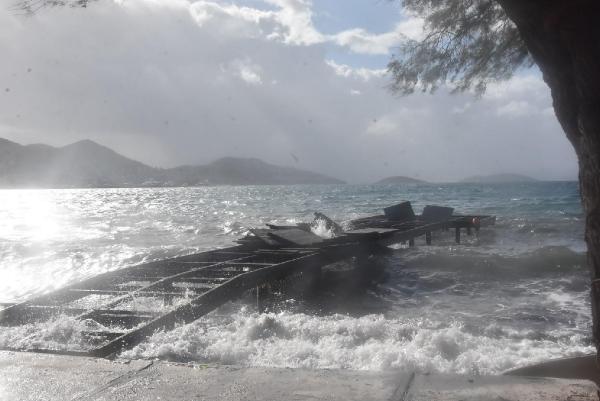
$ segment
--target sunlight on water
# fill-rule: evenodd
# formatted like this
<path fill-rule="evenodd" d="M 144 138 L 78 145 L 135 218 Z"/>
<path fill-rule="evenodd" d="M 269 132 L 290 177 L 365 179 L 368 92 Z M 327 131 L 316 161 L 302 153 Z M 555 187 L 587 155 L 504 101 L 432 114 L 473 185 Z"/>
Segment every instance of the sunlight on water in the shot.
<path fill-rule="evenodd" d="M 443 372 L 496 373 L 508 368 L 555 357 L 576 355 L 592 351 L 588 275 L 585 265 L 582 217 L 576 183 L 542 183 L 490 186 L 467 184 L 424 186 L 326 186 L 36 190 L 0 190 L 0 302 L 16 302 L 107 271 L 139 263 L 227 246 L 253 228 L 269 223 L 285 225 L 311 221 L 316 210 L 341 223 L 362 216 L 381 213 L 382 208 L 409 198 L 418 213 L 427 203 L 454 206 L 458 213 L 498 214 L 497 225 L 473 237 L 464 236 L 462 245 L 453 244 L 453 233 L 435 233 L 432 247 L 400 248 L 395 256 L 387 260 L 385 281 L 363 293 L 357 292 L 338 304 L 322 304 L 316 309 L 300 300 L 282 300 L 278 310 L 261 314 L 240 303 L 228 305 L 196 322 L 167 333 L 159 333 L 124 355 L 130 357 L 163 358 L 265 366 L 332 367 L 359 369 L 415 368 Z M 93 322 L 79 322 L 63 315 L 47 323 L 0 329 L 0 347 L 85 347 L 80 331 L 89 330 Z M 185 301 L 185 297 L 168 304 L 137 296 L 120 306 L 134 310 L 167 310 Z M 321 236 L 332 235 L 323 223 L 313 228 Z M 79 308 L 94 306 L 98 299 L 84 298 Z"/>
<path fill-rule="evenodd" d="M 2 191 L 2 207 L 0 211 L 3 224 L 0 228 L 0 238 L 15 241 L 29 241 L 33 242 L 50 241 L 64 234 L 61 230 L 63 228 L 60 223 L 60 216 L 66 214 L 66 207 L 61 214 L 60 205 L 56 200 L 51 191 L 17 190 L 12 191 Z"/>

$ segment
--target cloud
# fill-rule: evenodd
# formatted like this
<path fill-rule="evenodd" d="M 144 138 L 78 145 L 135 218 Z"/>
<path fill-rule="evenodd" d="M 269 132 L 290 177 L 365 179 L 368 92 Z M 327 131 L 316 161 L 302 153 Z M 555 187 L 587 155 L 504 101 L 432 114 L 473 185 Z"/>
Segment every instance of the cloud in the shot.
<path fill-rule="evenodd" d="M 574 153 L 551 112 L 551 101 L 547 87 L 535 72 L 492 87 L 480 101 L 466 94 L 453 96 L 441 90 L 435 95 L 418 94 L 400 99 L 387 92 L 388 79 L 382 70 L 347 65 L 331 59 L 328 42 L 314 43 L 312 33 L 301 39 L 288 26 L 301 26 L 307 18 L 282 23 L 281 9 L 285 7 L 294 16 L 302 15 L 309 3 L 300 1 L 272 1 L 266 9 L 249 8 L 222 2 L 187 2 L 128 0 L 122 5 L 101 1 L 86 9 L 56 8 L 26 19 L 0 11 L 0 46 L 3 50 L 0 78 L 0 136 L 24 143 L 39 142 L 60 145 L 89 137 L 129 156 L 157 166 L 203 163 L 224 156 L 258 157 L 273 162 L 322 172 L 353 182 L 368 182 L 388 175 L 410 175 L 433 180 L 450 180 L 477 173 L 518 172 L 545 178 L 575 177 L 577 165 Z M 290 157 L 291 152 L 300 159 L 297 165 Z M 522 114 L 508 118 L 511 109 Z"/>
<path fill-rule="evenodd" d="M 404 40 L 408 38 L 413 39 L 417 39 L 421 37 L 423 32 L 423 21 L 419 18 L 413 17 L 399 23 L 393 31 L 380 34 L 374 34 L 370 33 L 364 29 L 359 28 L 343 31 L 334 35 L 330 36 L 330 40 L 339 45 L 347 47 L 352 51 L 356 53 L 376 55 L 389 55 L 392 49 L 398 46 Z"/>
<path fill-rule="evenodd" d="M 538 100 L 547 100 L 548 88 L 538 74 L 527 74 L 525 75 L 518 75 L 509 80 L 489 84 L 484 95 L 485 99 L 497 100 L 510 99 L 516 96 L 533 96 Z"/>
<path fill-rule="evenodd" d="M 303 0 L 263 0 L 266 4 L 271 5 L 275 9 L 266 10 L 217 1 L 200 0 L 193 3 L 190 7 L 190 11 L 195 21 L 201 26 L 218 21 L 212 28 L 222 31 L 226 31 L 247 37 L 251 36 L 255 37 L 259 36 L 290 45 L 311 45 L 325 43 L 329 43 L 347 48 L 355 53 L 370 55 L 387 55 L 406 38 L 418 39 L 423 34 L 423 21 L 416 17 L 409 17 L 400 22 L 389 32 L 375 34 L 361 28 L 357 28 L 346 30 L 333 34 L 323 34 L 315 26 L 313 22 L 313 5 L 311 1 Z"/>
<path fill-rule="evenodd" d="M 515 100 L 503 105 L 497 109 L 497 114 L 500 116 L 517 117 L 528 116 L 536 113 L 540 113 L 544 110 L 539 110 L 532 105 L 528 102 L 523 100 Z"/>
<path fill-rule="evenodd" d="M 275 12 L 275 19 L 280 25 L 282 33 L 279 34 L 275 33 L 268 36 L 270 37 L 280 37 L 286 43 L 305 45 L 315 44 L 323 42 L 324 38 L 322 34 L 316 30 L 312 22 L 312 2 L 304 0 L 266 0 L 266 2 L 279 7 L 279 11 Z"/>
<path fill-rule="evenodd" d="M 386 73 L 386 69 L 354 68 L 344 64 L 339 64 L 332 60 L 325 60 L 326 64 L 332 68 L 336 75 L 348 78 L 356 78 L 368 81 L 374 78 L 379 78 L 383 77 Z"/>
<path fill-rule="evenodd" d="M 249 59 L 241 60 L 237 59 L 232 62 L 232 66 L 236 72 L 237 76 L 247 83 L 253 85 L 261 85 L 263 82 L 260 73 L 262 69 L 260 66 L 254 63 Z"/>

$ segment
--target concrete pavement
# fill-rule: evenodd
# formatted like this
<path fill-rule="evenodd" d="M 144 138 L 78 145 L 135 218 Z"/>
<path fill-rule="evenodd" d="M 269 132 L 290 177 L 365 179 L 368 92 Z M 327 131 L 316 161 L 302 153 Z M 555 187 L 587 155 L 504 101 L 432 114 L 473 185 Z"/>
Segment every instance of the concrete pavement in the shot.
<path fill-rule="evenodd" d="M 592 382 L 583 380 L 498 376 L 429 375 L 395 371 L 385 372 L 369 372 L 342 370 L 318 370 L 199 365 L 194 366 L 157 361 L 112 361 L 92 358 L 0 351 L 0 401 L 37 401 L 164 400 L 221 400 L 225 401 L 262 400 L 284 401 L 291 400 L 369 401 L 374 400 L 412 401 L 461 400 L 497 401 L 502 400 L 544 401 L 563 400 L 579 401 L 598 400 L 596 386 Z"/>

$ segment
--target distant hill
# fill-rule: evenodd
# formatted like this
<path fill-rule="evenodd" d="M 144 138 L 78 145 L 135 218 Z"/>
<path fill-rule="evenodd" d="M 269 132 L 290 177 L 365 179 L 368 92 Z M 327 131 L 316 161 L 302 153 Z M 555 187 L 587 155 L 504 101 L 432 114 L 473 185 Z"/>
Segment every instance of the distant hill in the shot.
<path fill-rule="evenodd" d="M 180 186 L 219 185 L 318 184 L 339 184 L 344 182 L 333 178 L 312 172 L 269 164 L 257 159 L 235 158 L 230 157 L 221 159 L 207 165 L 185 166 L 168 169 L 155 168 L 125 157 L 106 147 L 89 140 L 80 141 L 70 145 L 58 148 L 40 144 L 25 146 L 0 138 L 0 187 L 31 187 L 54 188 L 100 187 Z"/>
<path fill-rule="evenodd" d="M 416 179 L 410 177 L 402 176 L 391 176 L 393 177 L 388 177 L 380 180 L 374 183 L 376 185 L 388 185 L 409 184 L 426 184 L 427 182 L 422 180 Z"/>
<path fill-rule="evenodd" d="M 256 158 L 243 158 L 225 157 L 217 160 L 207 165 L 177 167 L 166 171 L 168 178 L 178 185 L 277 185 L 300 184 L 343 184 L 343 181 L 313 172 L 288 167 L 273 165 Z"/>
<path fill-rule="evenodd" d="M 534 182 L 539 181 L 533 178 L 524 175 L 514 174 L 495 174 L 493 175 L 477 176 L 473 176 L 465 178 L 460 182 L 467 183 L 513 183 L 530 182 Z"/>

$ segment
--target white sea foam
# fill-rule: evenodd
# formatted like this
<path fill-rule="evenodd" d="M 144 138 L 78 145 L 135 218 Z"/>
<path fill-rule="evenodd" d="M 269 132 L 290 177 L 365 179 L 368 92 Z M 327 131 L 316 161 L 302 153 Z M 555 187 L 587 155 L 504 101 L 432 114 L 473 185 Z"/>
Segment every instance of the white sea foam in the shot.
<path fill-rule="evenodd" d="M 433 322 L 426 319 L 389 319 L 380 314 L 368 315 L 356 318 L 343 315 L 319 316 L 287 312 L 259 314 L 243 309 L 225 322 L 218 322 L 208 317 L 170 332 L 157 333 L 145 343 L 121 355 L 127 358 L 161 358 L 253 366 L 320 368 L 336 368 L 362 370 L 415 369 L 426 372 L 445 372 L 479 374 L 493 374 L 511 368 L 552 358 L 590 353 L 594 347 L 578 345 L 580 339 L 574 338 L 572 342 L 528 338 L 527 333 L 517 333 L 513 330 L 492 329 L 493 335 L 474 335 L 457 322 Z"/>
<path fill-rule="evenodd" d="M 376 213 L 402 199 L 411 199 L 417 213 L 427 204 L 448 204 L 461 213 L 486 213 L 498 215 L 498 224 L 470 237 L 463 234 L 461 246 L 454 244 L 454 233 L 434 233 L 434 247 L 425 247 L 421 238 L 414 249 L 399 251 L 386 267 L 387 281 L 368 296 L 352 294 L 371 309 L 351 316 L 324 312 L 314 315 L 299 307 L 279 313 L 258 314 L 249 309 L 220 311 L 172 332 L 158 333 L 123 356 L 172 358 L 247 365 L 365 369 L 416 368 L 425 371 L 491 373 L 550 358 L 592 352 L 589 297 L 589 280 L 585 265 L 581 209 L 576 184 L 542 183 L 518 188 L 453 184 L 428 187 L 323 186 L 57 190 L 47 191 L 0 191 L 0 301 L 14 302 L 108 271 L 139 263 L 231 245 L 232 240 L 245 234 L 248 227 L 259 227 L 268 222 L 286 225 L 310 221 L 317 210 L 339 222 Z M 80 332 L 97 328 L 97 323 L 60 316 L 45 323 L 0 329 L 0 347 L 71 349 L 89 346 Z M 135 310 L 159 309 L 167 310 L 176 305 L 137 298 L 129 306 Z M 322 223 L 314 231 L 325 238 L 333 235 Z"/>
<path fill-rule="evenodd" d="M 332 238 L 335 236 L 333 231 L 331 227 L 327 227 L 327 225 L 326 221 L 321 219 L 316 219 L 311 227 L 311 231 L 315 234 L 323 238 Z"/>
<path fill-rule="evenodd" d="M 82 334 L 84 331 L 102 331 L 107 329 L 93 320 L 78 320 L 73 317 L 63 315 L 59 315 L 44 323 L 34 323 L 12 327 L 3 327 L 0 331 L 0 348 L 24 349 L 79 350 L 84 350 L 89 348 L 89 344 Z"/>

